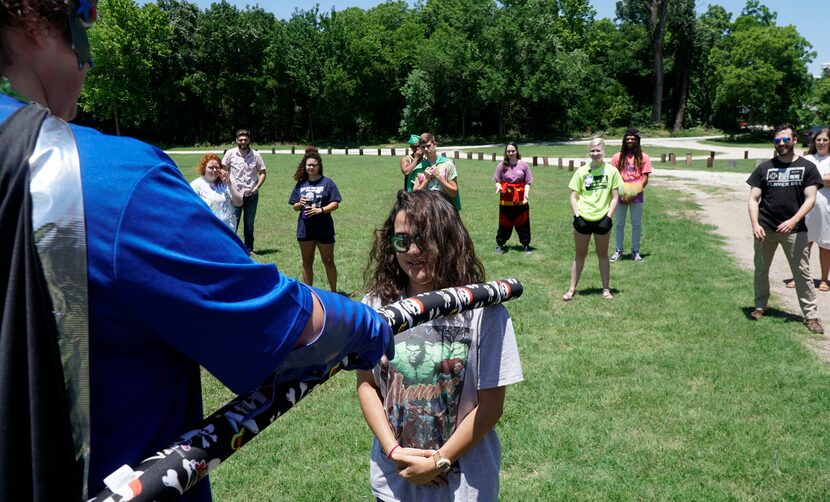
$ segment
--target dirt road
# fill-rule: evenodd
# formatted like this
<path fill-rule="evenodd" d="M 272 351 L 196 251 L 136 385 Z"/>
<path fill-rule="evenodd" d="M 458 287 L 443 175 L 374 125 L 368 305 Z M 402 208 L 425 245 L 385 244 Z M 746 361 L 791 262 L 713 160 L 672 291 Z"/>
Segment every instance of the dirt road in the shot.
<path fill-rule="evenodd" d="M 729 237 L 725 242 L 726 250 L 736 258 L 738 265 L 750 271 L 754 270 L 753 259 L 753 236 L 751 231 L 747 209 L 747 200 L 749 188 L 745 181 L 748 176 L 746 173 L 737 173 L 674 170 L 654 173 L 650 179 L 650 185 L 685 191 L 701 206 L 700 217 L 702 222 L 715 226 L 720 234 Z M 797 315 L 801 315 L 794 289 L 785 288 L 785 284 L 792 276 L 784 254 L 779 250 L 775 256 L 770 273 L 772 296 L 770 306 Z M 817 291 L 817 298 L 819 315 L 827 331 L 823 337 L 812 336 L 809 340 L 811 346 L 823 360 L 830 362 L 830 292 Z M 813 252 L 811 260 L 812 277 L 817 280 L 820 274 L 818 259 L 818 252 Z M 745 286 L 751 290 L 753 286 L 751 281 Z"/>

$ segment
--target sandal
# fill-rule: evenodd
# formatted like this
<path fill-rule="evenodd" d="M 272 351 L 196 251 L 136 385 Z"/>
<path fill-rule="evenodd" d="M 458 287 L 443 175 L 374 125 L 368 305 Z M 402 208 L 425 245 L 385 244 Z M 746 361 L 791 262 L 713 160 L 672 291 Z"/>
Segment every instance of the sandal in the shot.
<path fill-rule="evenodd" d="M 609 288 L 606 288 L 602 290 L 602 295 L 605 299 L 609 300 L 614 298 L 614 297 Z"/>
<path fill-rule="evenodd" d="M 575 295 L 575 290 L 573 289 L 569 289 L 563 294 L 562 299 L 564 301 L 570 301 Z"/>
<path fill-rule="evenodd" d="M 825 281 L 821 281 L 818 289 L 825 292 L 830 291 L 830 285 Z"/>

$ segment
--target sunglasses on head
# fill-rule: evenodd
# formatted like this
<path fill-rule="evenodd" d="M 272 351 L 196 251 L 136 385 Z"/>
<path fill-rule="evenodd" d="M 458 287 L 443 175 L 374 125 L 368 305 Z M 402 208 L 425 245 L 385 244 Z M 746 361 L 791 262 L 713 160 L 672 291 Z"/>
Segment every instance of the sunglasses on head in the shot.
<path fill-rule="evenodd" d="M 417 245 L 419 249 L 424 250 L 425 248 L 422 236 L 419 234 L 411 235 L 403 233 L 396 233 L 388 237 L 393 250 L 399 253 L 403 253 L 408 252 L 413 242 Z"/>
<path fill-rule="evenodd" d="M 77 56 L 79 69 L 83 68 L 84 64 L 89 64 L 91 68 L 93 65 L 91 50 L 86 31 L 91 28 L 97 19 L 97 0 L 78 0 L 77 7 L 73 6 L 68 7 L 67 14 L 70 40 L 72 48 Z"/>
<path fill-rule="evenodd" d="M 792 141 L 792 137 L 779 137 L 781 138 L 776 138 L 773 140 L 776 145 L 783 143 L 786 144 L 790 143 Z"/>

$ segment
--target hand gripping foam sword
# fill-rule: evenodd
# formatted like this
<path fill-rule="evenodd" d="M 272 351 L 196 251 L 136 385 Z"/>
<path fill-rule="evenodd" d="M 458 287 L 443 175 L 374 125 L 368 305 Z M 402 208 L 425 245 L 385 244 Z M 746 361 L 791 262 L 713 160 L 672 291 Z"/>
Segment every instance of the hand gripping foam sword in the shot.
<path fill-rule="evenodd" d="M 325 374 L 310 380 L 299 381 L 271 382 L 246 395 L 238 396 L 204 419 L 197 429 L 186 432 L 172 445 L 145 459 L 137 467 L 123 466 L 105 479 L 107 488 L 89 501 L 102 502 L 141 501 L 162 501 L 175 500 L 279 417 L 284 414 L 317 387 L 335 374 L 356 356 L 349 355 Z M 515 279 L 506 279 L 428 292 L 390 304 L 377 310 L 396 334 L 434 319 L 500 303 L 519 297 L 523 291 L 522 283 Z"/>

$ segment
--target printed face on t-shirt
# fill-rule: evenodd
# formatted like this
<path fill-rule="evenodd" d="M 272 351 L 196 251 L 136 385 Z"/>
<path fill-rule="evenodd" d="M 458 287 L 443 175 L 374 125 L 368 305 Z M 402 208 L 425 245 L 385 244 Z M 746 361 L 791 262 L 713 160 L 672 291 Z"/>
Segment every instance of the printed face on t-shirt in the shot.
<path fill-rule="evenodd" d="M 305 200 L 308 207 L 322 207 L 322 200 L 325 187 L 321 185 L 316 186 L 306 186 L 301 189 L 301 195 Z"/>

